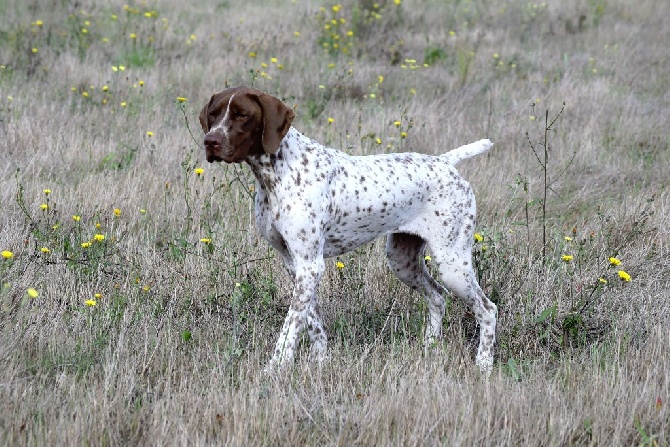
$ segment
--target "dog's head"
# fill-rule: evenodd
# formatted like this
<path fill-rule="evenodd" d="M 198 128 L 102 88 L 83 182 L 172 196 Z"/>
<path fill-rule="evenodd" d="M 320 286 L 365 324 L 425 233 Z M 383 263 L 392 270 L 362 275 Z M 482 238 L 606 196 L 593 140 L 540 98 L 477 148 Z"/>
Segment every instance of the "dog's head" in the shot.
<path fill-rule="evenodd" d="M 226 89 L 213 95 L 208 103 L 203 108 L 199 117 L 205 136 L 204 140 L 207 162 L 222 161 L 227 163 L 242 162 L 249 156 L 265 153 L 273 154 L 277 151 L 282 140 L 288 131 L 295 116 L 294 111 L 277 98 L 250 87 L 235 87 Z"/>

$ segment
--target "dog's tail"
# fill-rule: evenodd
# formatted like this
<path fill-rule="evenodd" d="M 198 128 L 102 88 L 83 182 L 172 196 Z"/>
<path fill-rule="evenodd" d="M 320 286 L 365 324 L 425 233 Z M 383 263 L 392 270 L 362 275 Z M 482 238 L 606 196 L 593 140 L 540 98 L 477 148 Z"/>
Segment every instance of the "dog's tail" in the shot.
<path fill-rule="evenodd" d="M 484 153 L 491 149 L 493 147 L 493 143 L 487 139 L 483 139 L 476 142 L 459 147 L 448 152 L 439 157 L 454 165 L 465 159 Z"/>

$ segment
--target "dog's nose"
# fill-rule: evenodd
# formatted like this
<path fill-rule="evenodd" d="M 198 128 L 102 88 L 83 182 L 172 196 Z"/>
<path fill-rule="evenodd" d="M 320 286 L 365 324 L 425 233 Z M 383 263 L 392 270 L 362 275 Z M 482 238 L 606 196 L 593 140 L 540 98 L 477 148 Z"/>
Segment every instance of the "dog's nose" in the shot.
<path fill-rule="evenodd" d="M 209 133 L 205 136 L 204 141 L 204 143 L 206 147 L 211 148 L 220 147 L 222 144 L 222 136 L 216 133 Z"/>

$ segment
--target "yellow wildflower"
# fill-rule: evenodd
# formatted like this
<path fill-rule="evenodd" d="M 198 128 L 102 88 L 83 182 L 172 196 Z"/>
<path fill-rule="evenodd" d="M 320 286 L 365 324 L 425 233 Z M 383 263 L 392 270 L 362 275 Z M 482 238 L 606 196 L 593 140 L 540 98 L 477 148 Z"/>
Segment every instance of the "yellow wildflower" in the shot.
<path fill-rule="evenodd" d="M 46 247 L 43 247 L 39 250 L 43 253 L 46 254 L 50 253 L 50 249 Z"/>
<path fill-rule="evenodd" d="M 27 291 L 27 295 L 31 298 L 35 298 L 39 296 L 39 292 L 36 289 L 32 288 L 28 288 Z"/>
<path fill-rule="evenodd" d="M 200 167 L 198 167 L 194 169 L 195 174 L 198 176 L 200 176 L 204 174 L 204 168 Z"/>
<path fill-rule="evenodd" d="M 91 242 L 89 241 L 85 241 L 87 242 L 84 242 L 80 244 L 82 248 L 89 248 L 91 246 Z"/>
<path fill-rule="evenodd" d="M 201 238 L 200 241 L 201 243 L 208 244 L 212 242 L 212 239 L 210 238 Z"/>
<path fill-rule="evenodd" d="M 478 242 L 482 242 L 484 238 L 483 237 L 480 233 L 475 233 L 474 236 L 475 241 Z"/>
<path fill-rule="evenodd" d="M 95 234 L 93 237 L 94 240 L 100 242 L 104 241 L 105 240 L 105 236 L 102 234 Z"/>
<path fill-rule="evenodd" d="M 179 103 L 183 103 L 187 101 L 187 98 L 183 97 L 178 97 L 176 98 Z"/>
<path fill-rule="evenodd" d="M 610 264 L 614 266 L 617 266 L 621 264 L 621 262 L 618 258 L 614 257 L 610 257 L 609 260 Z"/>
<path fill-rule="evenodd" d="M 47 203 L 42 203 L 40 206 L 41 209 L 43 210 L 47 210 L 49 207 Z"/>
<path fill-rule="evenodd" d="M 2 251 L 1 254 L 4 259 L 9 259 L 13 258 L 14 255 L 13 252 L 5 250 L 6 251 Z"/>
<path fill-rule="evenodd" d="M 96 301 L 92 299 L 89 299 L 85 301 L 85 305 L 89 307 L 91 307 L 96 306 L 97 302 Z"/>
<path fill-rule="evenodd" d="M 631 281 L 631 276 L 626 272 L 622 270 L 619 270 L 618 273 L 619 278 L 624 281 L 629 282 L 627 281 Z"/>
<path fill-rule="evenodd" d="M 149 137 L 153 137 L 154 133 L 151 131 L 147 131 L 146 134 Z"/>
<path fill-rule="evenodd" d="M 114 215 L 117 217 L 121 216 L 122 213 L 120 209 L 118 208 L 114 208 L 113 211 Z"/>
<path fill-rule="evenodd" d="M 73 215 L 72 218 L 75 222 L 79 222 L 81 218 L 79 215 Z"/>
<path fill-rule="evenodd" d="M 424 258 L 424 259 L 426 262 L 430 262 L 432 259 L 430 255 L 426 255 Z"/>
<path fill-rule="evenodd" d="M 569 262 L 573 260 L 573 256 L 571 255 L 562 255 L 561 259 L 566 262 Z"/>
<path fill-rule="evenodd" d="M 44 189 L 43 191 L 45 195 L 47 195 L 51 194 L 52 191 L 49 189 Z"/>
<path fill-rule="evenodd" d="M 336 268 L 340 270 L 342 270 L 345 266 L 344 262 L 338 261 L 336 263 Z"/>

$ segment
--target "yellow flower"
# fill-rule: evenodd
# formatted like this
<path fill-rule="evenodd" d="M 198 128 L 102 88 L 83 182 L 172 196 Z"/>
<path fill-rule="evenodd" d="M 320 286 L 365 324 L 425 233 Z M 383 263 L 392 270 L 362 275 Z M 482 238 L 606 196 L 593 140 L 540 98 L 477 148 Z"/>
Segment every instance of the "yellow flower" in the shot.
<path fill-rule="evenodd" d="M 46 247 L 43 247 L 39 250 L 43 253 L 46 254 L 50 253 L 50 249 Z"/>
<path fill-rule="evenodd" d="M 9 259 L 13 258 L 14 254 L 10 251 L 4 250 L 6 251 L 2 251 L 1 254 L 4 259 Z"/>
<path fill-rule="evenodd" d="M 334 118 L 330 117 L 328 117 L 328 120 L 327 120 L 329 124 L 333 123 L 335 121 Z"/>
<path fill-rule="evenodd" d="M 248 55 L 249 57 L 254 58 L 257 56 L 257 53 L 253 52 L 249 52 Z"/>
<path fill-rule="evenodd" d="M 91 307 L 96 306 L 97 302 L 96 301 L 92 299 L 89 299 L 85 301 L 85 305 L 89 307 Z"/>
<path fill-rule="evenodd" d="M 384 76 L 383 75 L 379 75 L 378 78 L 378 82 L 379 84 L 383 83 L 384 79 Z"/>
<path fill-rule="evenodd" d="M 481 234 L 477 233 L 475 233 L 474 236 L 475 241 L 478 242 L 482 242 L 484 238 L 483 237 Z"/>
<path fill-rule="evenodd" d="M 568 236 L 565 236 L 564 239 L 565 241 L 570 242 L 574 239 L 573 238 Z"/>
<path fill-rule="evenodd" d="M 84 242 L 80 244 L 82 248 L 89 248 L 91 246 L 91 242 L 89 241 L 85 242 Z"/>
<path fill-rule="evenodd" d="M 624 281 L 629 282 L 627 281 L 631 281 L 631 276 L 626 272 L 622 270 L 619 270 L 618 273 L 619 278 Z"/>
<path fill-rule="evenodd" d="M 142 87 L 144 86 L 145 82 L 143 80 L 139 80 L 138 83 L 139 86 Z"/>
<path fill-rule="evenodd" d="M 573 256 L 571 255 L 562 255 L 561 259 L 566 262 L 569 262 L 573 260 Z"/>
<path fill-rule="evenodd" d="M 275 57 L 272 57 L 271 59 L 271 63 L 272 63 L 276 64 L 278 61 L 279 60 Z"/>
<path fill-rule="evenodd" d="M 47 195 L 51 194 L 52 191 L 49 189 L 44 189 L 43 191 L 45 195 Z"/>
<path fill-rule="evenodd" d="M 81 218 L 79 215 L 73 215 L 72 218 L 75 222 L 79 222 Z"/>
<path fill-rule="evenodd" d="M 396 127 L 400 127 L 401 123 L 401 121 L 397 120 L 393 123 Z"/>
<path fill-rule="evenodd" d="M 403 131 L 402 131 L 400 135 L 400 137 L 404 139 L 405 138 L 407 137 L 407 132 Z"/>
<path fill-rule="evenodd" d="M 208 244 L 212 242 L 213 241 L 209 238 L 201 238 L 200 241 L 201 243 Z"/>
<path fill-rule="evenodd" d="M 114 208 L 113 211 L 114 215 L 117 217 L 121 216 L 121 210 L 118 208 Z"/>
<path fill-rule="evenodd" d="M 424 259 L 426 262 L 430 262 L 432 259 L 430 255 L 426 255 L 424 258 Z"/>
<path fill-rule="evenodd" d="M 129 35 L 130 39 L 134 39 L 133 40 L 137 38 L 137 37 L 136 33 L 130 33 Z"/>
<path fill-rule="evenodd" d="M 601 277 L 600 279 L 599 277 L 599 283 L 603 284 L 607 284 L 607 280 Z"/>
<path fill-rule="evenodd" d="M 345 266 L 344 262 L 338 261 L 336 263 L 336 268 L 342 270 Z"/>
<path fill-rule="evenodd" d="M 618 258 L 614 257 L 610 257 L 609 260 L 610 264 L 614 266 L 617 266 L 621 264 L 621 262 Z"/>
<path fill-rule="evenodd" d="M 149 137 L 153 137 L 154 133 L 151 131 L 147 131 L 146 134 Z"/>
<path fill-rule="evenodd" d="M 104 241 L 105 240 L 105 236 L 102 234 L 95 234 L 93 237 L 94 240 L 100 242 Z"/>
<path fill-rule="evenodd" d="M 198 167 L 194 169 L 195 174 L 198 176 L 200 176 L 204 174 L 204 168 L 200 167 Z"/>
<path fill-rule="evenodd" d="M 98 299 L 102 298 L 102 294 L 100 293 L 95 293 L 94 297 L 97 299 Z"/>
<path fill-rule="evenodd" d="M 27 291 L 27 295 L 31 298 L 35 298 L 39 296 L 39 292 L 33 288 L 28 288 Z"/>
<path fill-rule="evenodd" d="M 300 32 L 299 31 L 295 31 L 294 34 L 295 37 L 299 37 L 300 36 Z"/>
<path fill-rule="evenodd" d="M 36 53 L 34 54 L 38 53 L 39 49 L 38 51 L 38 48 L 34 47 L 32 49 L 32 53 Z"/>
<path fill-rule="evenodd" d="M 105 85 L 102 87 L 102 91 L 104 92 L 108 92 L 109 88 L 107 85 Z"/>
<path fill-rule="evenodd" d="M 39 27 L 39 26 L 43 26 L 43 21 L 41 20 L 36 20 L 34 23 L 35 25 Z"/>
<path fill-rule="evenodd" d="M 120 104 L 121 107 L 125 107 L 127 106 L 127 102 L 126 101 L 122 101 Z"/>
<path fill-rule="evenodd" d="M 47 203 L 42 203 L 40 206 L 41 209 L 43 210 L 47 210 L 49 207 Z"/>
<path fill-rule="evenodd" d="M 187 98 L 183 97 L 178 97 L 176 98 L 179 103 L 183 103 L 187 101 Z"/>
<path fill-rule="evenodd" d="M 382 142 L 382 141 L 378 136 L 375 140 L 376 144 L 380 145 Z"/>
<path fill-rule="evenodd" d="M 339 4 L 335 5 L 332 6 L 332 11 L 335 12 L 339 12 L 341 8 L 341 5 Z"/>

